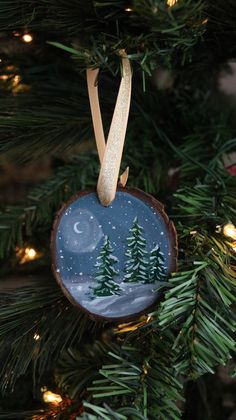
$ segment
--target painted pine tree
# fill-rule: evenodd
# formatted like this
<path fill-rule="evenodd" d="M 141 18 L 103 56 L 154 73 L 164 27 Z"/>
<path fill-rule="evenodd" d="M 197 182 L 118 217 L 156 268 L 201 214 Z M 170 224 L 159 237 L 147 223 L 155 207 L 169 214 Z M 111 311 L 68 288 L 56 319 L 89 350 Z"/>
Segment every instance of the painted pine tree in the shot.
<path fill-rule="evenodd" d="M 166 275 L 164 264 L 164 257 L 158 245 L 156 245 L 151 251 L 150 255 L 149 264 L 149 272 L 148 276 L 144 282 L 145 283 L 155 283 L 155 281 L 159 281 L 165 279 Z"/>
<path fill-rule="evenodd" d="M 146 245 L 146 239 L 142 236 L 143 232 L 143 228 L 138 224 L 138 220 L 136 216 L 133 222 L 133 226 L 129 231 L 130 235 L 127 239 L 127 250 L 125 254 L 128 258 L 125 264 L 125 271 L 124 282 L 136 283 L 137 282 L 144 282 L 148 275 L 148 267 Z"/>
<path fill-rule="evenodd" d="M 118 284 L 113 281 L 113 278 L 119 273 L 115 270 L 114 265 L 117 261 L 116 257 L 112 255 L 113 251 L 109 237 L 105 235 L 104 243 L 102 247 L 95 266 L 97 269 L 97 273 L 95 277 L 98 283 L 97 287 L 94 288 L 90 287 L 91 291 L 92 298 L 98 297 L 102 297 L 114 295 L 120 295 L 121 290 Z"/>

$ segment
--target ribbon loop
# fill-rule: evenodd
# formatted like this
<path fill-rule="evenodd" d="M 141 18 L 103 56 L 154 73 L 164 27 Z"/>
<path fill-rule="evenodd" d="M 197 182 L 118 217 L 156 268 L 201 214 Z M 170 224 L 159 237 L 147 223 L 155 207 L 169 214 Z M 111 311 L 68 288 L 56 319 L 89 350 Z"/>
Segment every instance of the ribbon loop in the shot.
<path fill-rule="evenodd" d="M 99 199 L 102 205 L 107 206 L 112 202 L 115 197 L 121 162 L 128 120 L 131 96 L 131 84 L 132 74 L 129 60 L 126 54 L 122 50 L 122 63 L 123 73 L 114 111 L 108 137 L 106 144 L 105 140 L 99 103 L 98 92 L 96 82 L 99 70 L 95 70 L 87 69 L 87 78 L 89 97 L 95 136 L 101 166 L 97 186 L 97 191 Z M 122 176 L 121 182 L 124 186 L 128 177 L 128 171 L 126 170 Z"/>

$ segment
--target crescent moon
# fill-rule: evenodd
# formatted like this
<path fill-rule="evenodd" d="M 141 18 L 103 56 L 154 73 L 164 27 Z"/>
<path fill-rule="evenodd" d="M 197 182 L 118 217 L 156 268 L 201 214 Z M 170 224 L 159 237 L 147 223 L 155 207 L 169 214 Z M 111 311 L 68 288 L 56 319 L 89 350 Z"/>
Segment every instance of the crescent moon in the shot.
<path fill-rule="evenodd" d="M 74 225 L 74 231 L 79 234 L 84 233 L 77 228 L 77 227 L 80 223 L 81 222 L 76 222 Z"/>

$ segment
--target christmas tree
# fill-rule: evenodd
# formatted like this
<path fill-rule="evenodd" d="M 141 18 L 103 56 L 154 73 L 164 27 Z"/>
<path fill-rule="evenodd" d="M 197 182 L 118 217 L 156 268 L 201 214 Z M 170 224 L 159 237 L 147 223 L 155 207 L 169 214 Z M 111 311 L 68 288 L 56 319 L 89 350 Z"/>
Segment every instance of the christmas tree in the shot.
<path fill-rule="evenodd" d="M 236 38 L 236 0 L 115 0 L 111 1 L 71 0 L 3 0 L 0 5 L 0 237 L 0 269 L 1 277 L 0 300 L 0 419 L 94 419 L 203 420 L 228 420 L 235 417 L 235 387 L 236 219 L 236 193 L 235 160 L 236 141 L 234 80 L 229 84 L 235 74 Z M 58 209 L 78 191 L 95 187 L 100 167 L 96 151 L 85 74 L 87 68 L 100 68 L 98 81 L 105 132 L 108 131 L 122 73 L 120 53 L 121 48 L 128 54 L 133 70 L 131 109 L 121 168 L 130 167 L 128 185 L 142 189 L 160 200 L 177 227 L 179 246 L 178 272 L 169 276 L 162 303 L 155 305 L 147 315 L 128 324 L 96 323 L 70 303 L 52 276 L 49 246 L 51 229 Z"/>
<path fill-rule="evenodd" d="M 108 236 L 105 236 L 103 245 L 98 258 L 97 257 L 97 262 L 95 266 L 97 269 L 97 273 L 95 277 L 98 284 L 96 287 L 90 289 L 93 297 L 102 297 L 115 295 L 119 295 L 121 291 L 120 287 L 112 280 L 117 276 L 118 272 L 114 269 L 113 265 L 117 262 L 117 258 L 112 255 L 113 251 L 110 240 L 109 240 Z"/>
<path fill-rule="evenodd" d="M 156 281 L 160 281 L 164 279 L 166 275 L 164 264 L 164 257 L 158 245 L 157 245 L 151 250 L 150 254 L 149 263 L 149 271 L 148 276 L 145 280 L 144 283 L 155 283 Z"/>
<path fill-rule="evenodd" d="M 124 282 L 133 283 L 141 282 L 145 282 L 145 280 L 148 276 L 148 272 L 147 267 L 148 267 L 146 247 L 146 240 L 142 235 L 143 229 L 138 223 L 137 217 L 133 220 L 133 224 L 129 231 L 130 235 L 127 239 L 127 250 L 125 254 L 128 258 L 125 265 L 125 271 Z"/>

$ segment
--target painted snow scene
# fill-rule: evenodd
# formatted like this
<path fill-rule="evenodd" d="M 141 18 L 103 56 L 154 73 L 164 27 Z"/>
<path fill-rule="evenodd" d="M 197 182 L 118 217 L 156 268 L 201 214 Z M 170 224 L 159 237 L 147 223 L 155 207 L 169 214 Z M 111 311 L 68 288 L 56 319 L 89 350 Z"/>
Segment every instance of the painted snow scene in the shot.
<path fill-rule="evenodd" d="M 170 270 L 171 260 L 171 245 L 166 225 L 161 215 L 145 202 L 128 192 L 117 192 L 115 199 L 109 207 L 104 207 L 99 203 L 96 193 L 91 193 L 82 196 L 70 204 L 64 211 L 59 220 L 55 240 L 56 244 L 55 263 L 57 276 L 67 291 L 78 304 L 94 315 L 109 318 L 117 318 L 128 317 L 143 311 L 155 302 Z"/>

